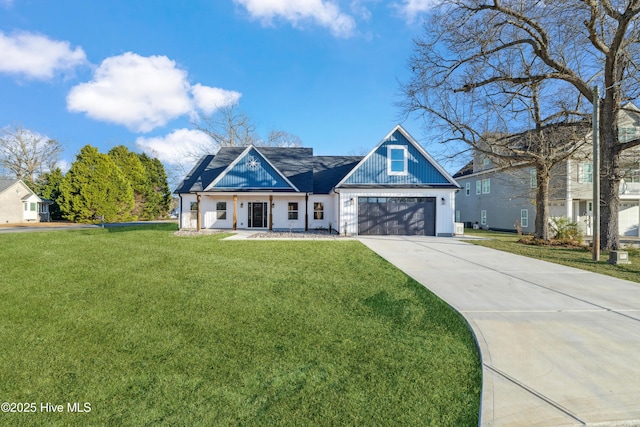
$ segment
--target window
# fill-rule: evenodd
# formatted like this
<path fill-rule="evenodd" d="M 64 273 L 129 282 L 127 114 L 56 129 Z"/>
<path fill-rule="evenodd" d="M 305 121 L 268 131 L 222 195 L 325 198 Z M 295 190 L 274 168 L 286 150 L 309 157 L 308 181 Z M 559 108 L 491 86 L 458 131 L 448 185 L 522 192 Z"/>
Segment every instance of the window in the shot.
<path fill-rule="evenodd" d="M 388 175 L 407 175 L 407 151 L 406 147 L 400 146 L 389 146 L 387 154 L 388 156 Z"/>
<path fill-rule="evenodd" d="M 324 218 L 324 208 L 323 203 L 319 202 L 314 202 L 314 219 L 317 220 L 323 220 Z"/>
<path fill-rule="evenodd" d="M 31 202 L 30 205 L 30 211 L 35 212 L 36 210 L 36 204 L 35 202 Z"/>
<path fill-rule="evenodd" d="M 618 130 L 618 136 L 619 142 L 623 143 L 626 142 L 636 139 L 636 128 L 634 127 L 620 127 Z"/>
<path fill-rule="evenodd" d="M 537 175 L 536 170 L 531 170 L 530 173 L 530 188 L 537 188 Z"/>
<path fill-rule="evenodd" d="M 589 163 L 583 163 L 582 166 L 582 173 L 580 176 L 580 182 L 593 182 L 593 164 Z"/>
<path fill-rule="evenodd" d="M 190 202 L 190 210 L 193 211 L 198 211 L 198 203 L 196 202 Z"/>
<path fill-rule="evenodd" d="M 455 215 L 455 222 L 460 222 L 460 211 L 458 210 L 456 210 Z"/>
<path fill-rule="evenodd" d="M 26 201 L 24 204 L 24 211 L 28 211 L 28 204 Z"/>
<path fill-rule="evenodd" d="M 489 158 L 485 157 L 483 159 L 483 169 L 485 169 L 489 168 L 490 162 Z"/>
<path fill-rule="evenodd" d="M 490 192 L 490 179 L 483 179 L 482 182 L 482 194 L 489 194 Z"/>
<path fill-rule="evenodd" d="M 465 185 L 466 196 L 470 196 L 471 186 L 470 182 L 467 182 Z"/>
<path fill-rule="evenodd" d="M 481 193 L 482 185 L 481 181 L 476 181 L 476 195 L 480 195 Z"/>
<path fill-rule="evenodd" d="M 486 210 L 481 210 L 481 225 L 486 225 L 487 223 L 487 215 Z"/>
<path fill-rule="evenodd" d="M 522 209 L 521 212 L 521 218 L 520 223 L 522 228 L 528 227 L 528 210 L 526 209 Z"/>
<path fill-rule="evenodd" d="M 38 212 L 41 213 L 47 213 L 47 205 L 44 203 L 39 203 L 38 206 Z"/>
<path fill-rule="evenodd" d="M 217 219 L 223 220 L 227 218 L 227 203 L 225 202 L 216 202 Z"/>
<path fill-rule="evenodd" d="M 298 203 L 296 202 L 289 202 L 288 205 L 288 219 L 291 220 L 297 220 L 298 218 Z"/>

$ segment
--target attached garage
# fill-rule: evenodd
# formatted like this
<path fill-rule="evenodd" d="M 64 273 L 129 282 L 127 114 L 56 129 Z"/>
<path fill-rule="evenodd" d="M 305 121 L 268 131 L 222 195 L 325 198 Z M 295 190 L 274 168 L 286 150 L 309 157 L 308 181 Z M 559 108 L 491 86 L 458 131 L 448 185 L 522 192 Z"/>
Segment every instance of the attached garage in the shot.
<path fill-rule="evenodd" d="M 358 197 L 358 235 L 419 235 L 436 236 L 436 197 Z"/>

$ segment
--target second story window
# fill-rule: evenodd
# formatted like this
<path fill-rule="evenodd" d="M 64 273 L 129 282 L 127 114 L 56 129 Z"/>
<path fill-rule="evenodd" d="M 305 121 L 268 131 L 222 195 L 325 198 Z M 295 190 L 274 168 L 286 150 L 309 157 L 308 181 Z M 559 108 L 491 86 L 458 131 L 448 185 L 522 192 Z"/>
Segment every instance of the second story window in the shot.
<path fill-rule="evenodd" d="M 406 147 L 402 146 L 395 146 L 389 145 L 387 154 L 388 158 L 388 175 L 407 175 L 407 151 Z"/>
<path fill-rule="evenodd" d="M 531 170 L 530 173 L 530 188 L 537 188 L 537 175 L 536 170 Z"/>
<path fill-rule="evenodd" d="M 582 183 L 592 183 L 593 181 L 593 167 L 592 163 L 582 163 L 579 168 L 578 175 L 578 181 Z"/>
<path fill-rule="evenodd" d="M 490 192 L 490 179 L 483 179 L 482 182 L 482 194 L 489 194 Z"/>
<path fill-rule="evenodd" d="M 471 192 L 471 186 L 470 182 L 467 182 L 465 185 L 465 191 L 467 196 L 469 196 Z"/>

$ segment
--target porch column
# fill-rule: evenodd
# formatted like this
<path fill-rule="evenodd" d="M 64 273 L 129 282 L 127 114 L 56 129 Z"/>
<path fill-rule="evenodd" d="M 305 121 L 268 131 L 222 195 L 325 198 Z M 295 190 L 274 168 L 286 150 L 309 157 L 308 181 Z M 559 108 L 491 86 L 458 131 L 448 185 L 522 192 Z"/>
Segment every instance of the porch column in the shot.
<path fill-rule="evenodd" d="M 273 229 L 273 195 L 270 195 L 269 198 L 269 231 L 272 231 Z"/>
<path fill-rule="evenodd" d="M 233 230 L 237 230 L 237 195 L 233 195 L 233 224 L 232 228 Z"/>
<path fill-rule="evenodd" d="M 197 196 L 197 231 L 201 231 L 201 196 L 199 193 Z"/>
<path fill-rule="evenodd" d="M 305 195 L 305 231 L 308 231 L 308 204 L 309 196 L 307 192 Z"/>

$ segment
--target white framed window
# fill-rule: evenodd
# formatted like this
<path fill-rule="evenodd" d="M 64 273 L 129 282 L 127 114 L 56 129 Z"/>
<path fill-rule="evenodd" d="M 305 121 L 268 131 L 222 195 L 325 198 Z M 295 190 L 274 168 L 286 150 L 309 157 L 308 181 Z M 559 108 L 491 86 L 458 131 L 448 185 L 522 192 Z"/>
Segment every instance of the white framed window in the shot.
<path fill-rule="evenodd" d="M 537 174 L 535 169 L 532 169 L 530 172 L 530 188 L 537 188 Z"/>
<path fill-rule="evenodd" d="M 482 184 L 480 180 L 476 181 L 476 195 L 480 195 L 482 191 Z"/>
<path fill-rule="evenodd" d="M 31 202 L 30 205 L 30 211 L 35 212 L 36 210 L 36 204 L 35 202 Z"/>
<path fill-rule="evenodd" d="M 485 156 L 483 159 L 483 169 L 485 169 L 489 168 L 490 164 L 490 162 L 489 158 Z"/>
<path fill-rule="evenodd" d="M 24 211 L 28 211 L 28 203 L 26 202 L 24 202 Z"/>
<path fill-rule="evenodd" d="M 486 225 L 487 223 L 487 214 L 486 210 L 481 210 L 481 222 L 480 220 L 481 225 Z"/>
<path fill-rule="evenodd" d="M 296 202 L 289 202 L 288 205 L 288 220 L 297 220 L 298 218 L 298 203 Z"/>
<path fill-rule="evenodd" d="M 490 179 L 483 179 L 482 182 L 482 194 L 489 194 L 490 192 Z"/>
<path fill-rule="evenodd" d="M 465 190 L 466 196 L 469 196 L 471 192 L 471 186 L 470 182 L 467 182 L 465 185 Z"/>
<path fill-rule="evenodd" d="M 522 228 L 528 227 L 528 210 L 526 209 L 522 209 L 521 212 L 521 216 L 520 223 Z"/>
<path fill-rule="evenodd" d="M 217 219 L 223 220 L 227 218 L 227 203 L 223 201 L 216 203 Z"/>
<path fill-rule="evenodd" d="M 387 151 L 388 173 L 390 175 L 407 175 L 408 171 L 408 162 L 407 149 L 405 146 L 393 145 L 389 145 Z"/>
<path fill-rule="evenodd" d="M 324 218 L 324 207 L 322 202 L 314 202 L 314 220 L 323 220 Z"/>
<path fill-rule="evenodd" d="M 582 183 L 592 183 L 593 181 L 593 167 L 592 163 L 582 163 L 579 167 L 579 172 L 578 181 Z"/>

